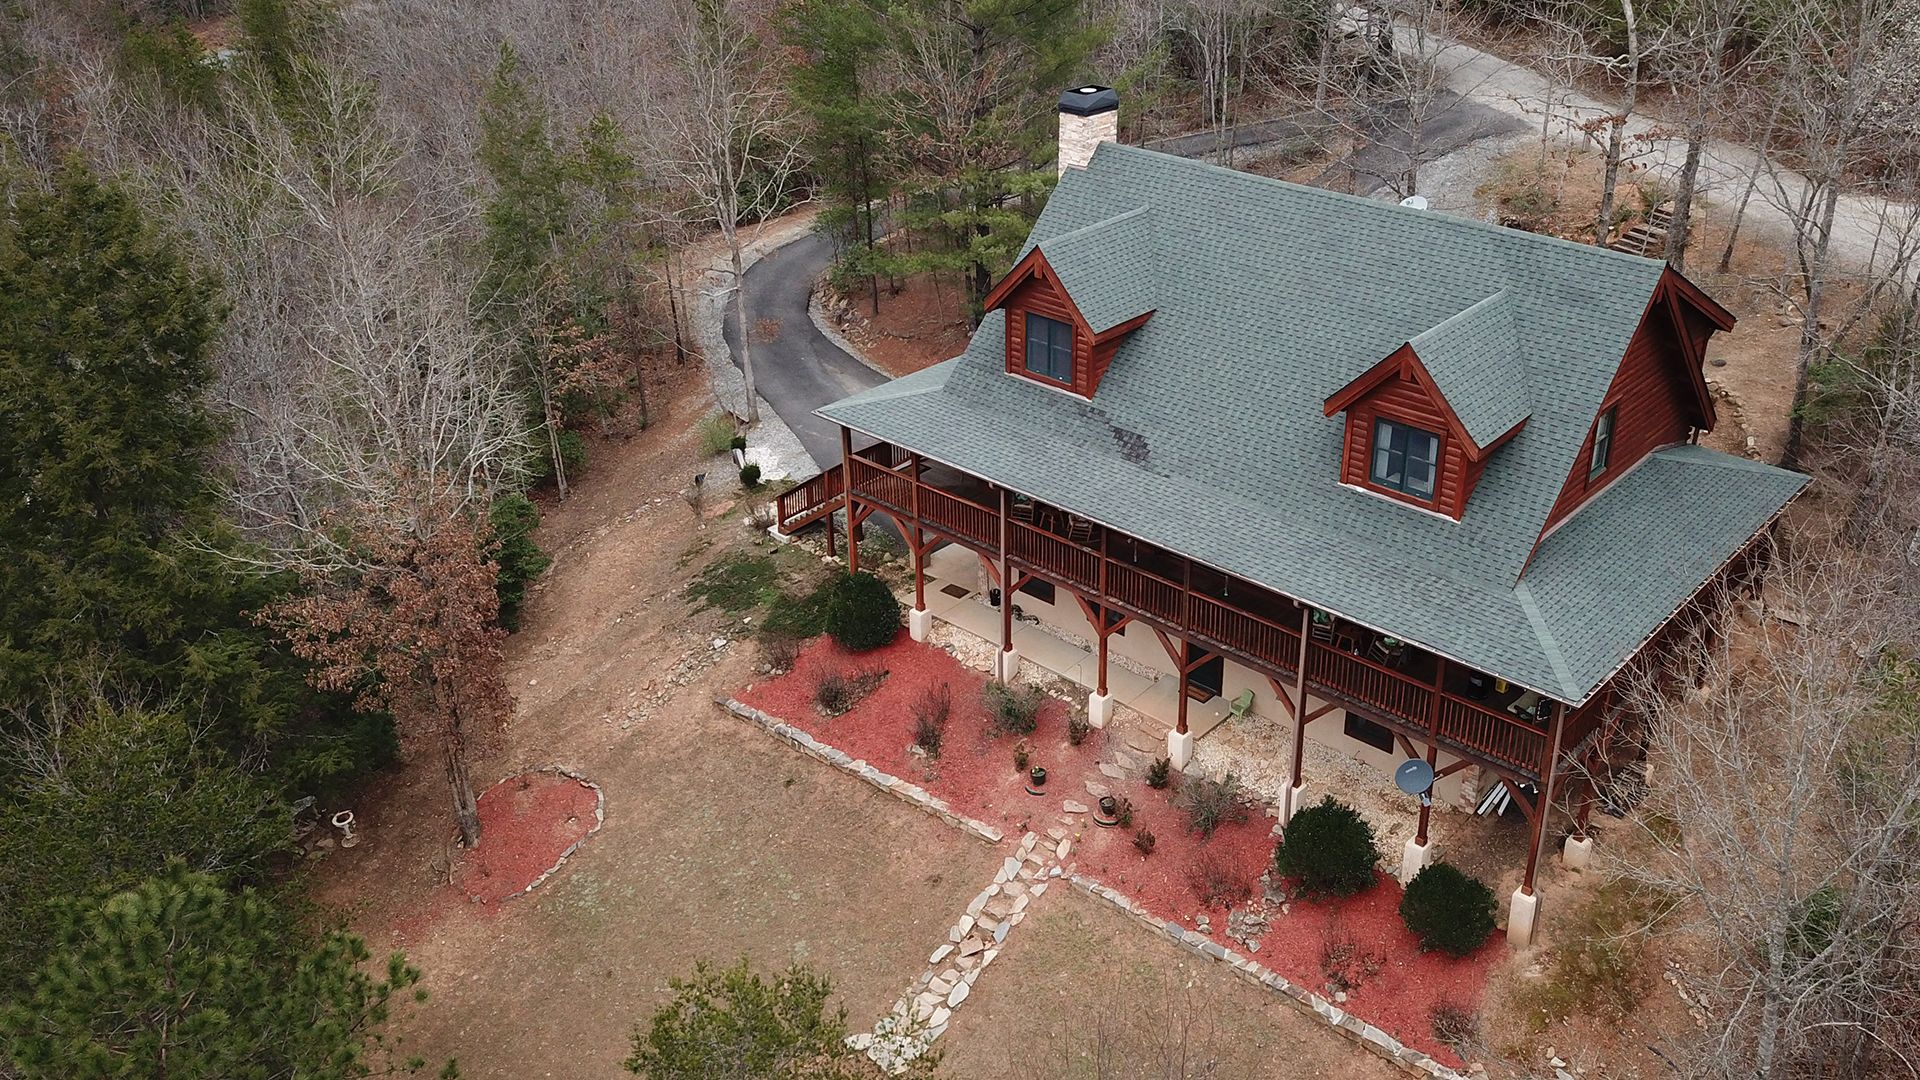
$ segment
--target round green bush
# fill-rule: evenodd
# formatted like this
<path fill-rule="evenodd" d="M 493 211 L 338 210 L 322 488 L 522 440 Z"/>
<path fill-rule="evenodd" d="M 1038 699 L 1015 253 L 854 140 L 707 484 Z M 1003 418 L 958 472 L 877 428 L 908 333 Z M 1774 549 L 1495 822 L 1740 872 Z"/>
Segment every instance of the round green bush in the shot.
<path fill-rule="evenodd" d="M 1285 828 L 1282 841 L 1275 853 L 1275 869 L 1280 876 L 1295 882 L 1308 895 L 1345 896 L 1360 892 L 1373 884 L 1379 854 L 1374 832 L 1364 818 L 1352 808 L 1327 797 L 1318 804 L 1296 812 Z"/>
<path fill-rule="evenodd" d="M 739 470 L 739 480 L 742 486 L 749 489 L 757 488 L 760 484 L 762 476 L 762 470 L 758 464 L 748 463 Z"/>
<path fill-rule="evenodd" d="M 863 572 L 842 578 L 827 598 L 824 622 L 826 631 L 844 648 L 857 652 L 879 648 L 891 642 L 898 633 L 902 619 L 902 606 L 889 588 L 874 575 Z"/>
<path fill-rule="evenodd" d="M 1487 885 L 1443 860 L 1421 870 L 1407 886 L 1399 910 L 1405 924 L 1420 940 L 1423 950 L 1438 950 L 1454 956 L 1465 956 L 1480 947 L 1495 929 L 1496 902 L 1493 892 Z"/>

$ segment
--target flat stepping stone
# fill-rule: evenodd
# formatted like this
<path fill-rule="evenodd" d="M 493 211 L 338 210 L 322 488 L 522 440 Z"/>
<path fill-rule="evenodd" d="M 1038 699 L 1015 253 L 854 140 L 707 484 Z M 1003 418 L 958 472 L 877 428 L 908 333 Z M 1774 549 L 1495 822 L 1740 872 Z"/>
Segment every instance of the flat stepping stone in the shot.
<path fill-rule="evenodd" d="M 1063 811 L 1069 814 L 1083 814 L 1089 812 L 1090 807 L 1074 800 L 1068 799 L 1063 802 Z"/>
<path fill-rule="evenodd" d="M 949 1008 L 956 1007 L 969 996 L 971 987 L 970 983 L 964 981 L 952 987 L 946 998 L 946 1003 Z"/>
<path fill-rule="evenodd" d="M 1099 771 L 1110 779 L 1119 780 L 1126 778 L 1124 770 L 1116 764 L 1101 761 L 1098 766 Z"/>

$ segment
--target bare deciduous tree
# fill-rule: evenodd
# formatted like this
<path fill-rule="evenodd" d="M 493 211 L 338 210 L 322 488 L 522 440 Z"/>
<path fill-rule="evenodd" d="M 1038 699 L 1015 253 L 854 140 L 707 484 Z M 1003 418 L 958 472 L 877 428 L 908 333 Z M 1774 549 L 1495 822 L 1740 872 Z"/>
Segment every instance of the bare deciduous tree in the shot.
<path fill-rule="evenodd" d="M 777 209 L 786 195 L 788 179 L 797 160 L 798 144 L 781 104 L 774 68 L 752 32 L 740 0 L 678 0 L 667 15 L 672 68 L 655 121 L 664 135 L 660 170 L 687 193 L 702 218 L 715 224 L 727 248 L 739 336 L 747 423 L 759 421 L 752 352 L 754 327 L 745 276 L 741 230 Z"/>
<path fill-rule="evenodd" d="M 1695 1041 L 1672 1051 L 1686 1075 L 1771 1078 L 1804 1075 L 1877 1075 L 1890 1045 L 1903 1037 L 1900 1018 L 1920 983 L 1920 947 L 1912 936 L 1920 910 L 1920 716 L 1915 713 L 1920 676 L 1910 660 L 1913 593 L 1886 589 L 1890 568 L 1873 560 L 1905 561 L 1906 552 L 1880 550 L 1865 558 L 1818 546 L 1781 567 L 1760 617 L 1741 604 L 1719 614 L 1737 628 L 1717 645 L 1695 641 L 1702 688 L 1672 695 L 1641 687 L 1651 790 L 1639 814 L 1639 856 L 1617 870 L 1668 903 L 1670 930 L 1695 937 L 1709 948 L 1710 963 L 1688 979 L 1711 1017 Z"/>

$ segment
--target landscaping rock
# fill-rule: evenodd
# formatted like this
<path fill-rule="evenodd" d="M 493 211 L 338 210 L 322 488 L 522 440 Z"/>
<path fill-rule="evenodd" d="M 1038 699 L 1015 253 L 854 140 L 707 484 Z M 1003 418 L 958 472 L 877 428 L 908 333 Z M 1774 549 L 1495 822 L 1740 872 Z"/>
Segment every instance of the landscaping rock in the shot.
<path fill-rule="evenodd" d="M 1089 812 L 1089 806 L 1070 799 L 1063 802 L 1063 810 L 1069 814 L 1084 814 Z"/>

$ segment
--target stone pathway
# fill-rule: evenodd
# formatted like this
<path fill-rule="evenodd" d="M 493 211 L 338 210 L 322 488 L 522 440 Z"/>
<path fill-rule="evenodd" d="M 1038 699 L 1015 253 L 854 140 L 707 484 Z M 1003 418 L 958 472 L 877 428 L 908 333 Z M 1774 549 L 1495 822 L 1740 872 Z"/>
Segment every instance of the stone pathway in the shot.
<path fill-rule="evenodd" d="M 1067 864 L 1076 834 L 1086 823 L 1087 807 L 1066 799 L 1060 825 L 1049 828 L 1044 836 L 1026 832 L 1012 855 L 1005 858 L 993 881 L 976 895 L 928 958 L 928 965 L 871 1033 L 854 1034 L 847 1040 L 889 1074 L 898 1074 L 927 1052 L 949 1026 L 953 1012 L 968 1000 L 975 982 L 1002 951 L 1012 930 L 1023 921 L 1031 904 L 1045 894 L 1052 882 L 1072 874 Z"/>

